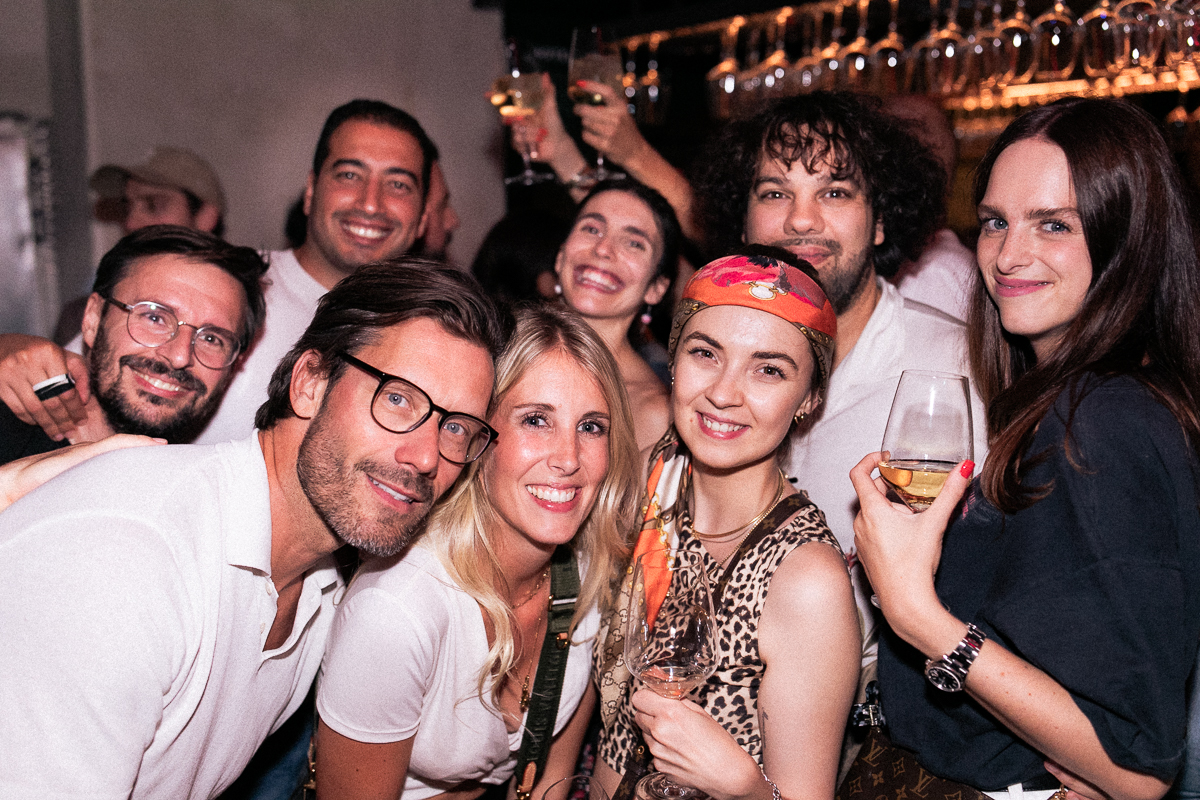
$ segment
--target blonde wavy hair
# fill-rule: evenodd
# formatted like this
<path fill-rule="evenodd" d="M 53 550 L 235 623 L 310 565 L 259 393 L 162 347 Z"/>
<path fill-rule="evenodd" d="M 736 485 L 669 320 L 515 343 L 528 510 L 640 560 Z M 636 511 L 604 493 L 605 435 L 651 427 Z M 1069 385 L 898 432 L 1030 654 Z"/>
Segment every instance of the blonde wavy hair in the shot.
<path fill-rule="evenodd" d="M 610 417 L 608 444 L 609 465 L 589 515 L 570 543 L 578 561 L 587 565 L 571 627 L 572 634 L 584 615 L 595 605 L 605 611 L 614 601 L 634 526 L 640 488 L 640 472 L 629 401 L 615 361 L 598 335 L 576 313 L 564 308 L 543 306 L 517 310 L 514 334 L 496 363 L 496 391 L 489 413 L 494 413 L 506 395 L 535 363 L 553 352 L 567 355 L 597 382 L 607 403 Z M 520 656 L 514 638 L 515 617 L 505 600 L 509 586 L 496 557 L 492 533 L 500 519 L 492 504 L 486 477 L 490 452 L 471 465 L 465 477 L 431 516 L 422 544 L 433 550 L 455 583 L 479 603 L 494 630 L 494 639 L 478 679 L 479 696 L 483 697 L 490 683 L 493 703 L 503 681 Z"/>

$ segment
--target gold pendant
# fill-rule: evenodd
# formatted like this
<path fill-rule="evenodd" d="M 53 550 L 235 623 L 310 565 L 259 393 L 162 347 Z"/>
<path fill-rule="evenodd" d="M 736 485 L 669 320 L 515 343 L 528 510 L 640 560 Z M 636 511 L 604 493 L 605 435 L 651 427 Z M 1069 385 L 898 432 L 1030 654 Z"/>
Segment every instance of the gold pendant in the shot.
<path fill-rule="evenodd" d="M 530 676 L 527 674 L 524 679 L 519 702 L 520 710 L 523 712 L 527 710 L 530 700 Z"/>

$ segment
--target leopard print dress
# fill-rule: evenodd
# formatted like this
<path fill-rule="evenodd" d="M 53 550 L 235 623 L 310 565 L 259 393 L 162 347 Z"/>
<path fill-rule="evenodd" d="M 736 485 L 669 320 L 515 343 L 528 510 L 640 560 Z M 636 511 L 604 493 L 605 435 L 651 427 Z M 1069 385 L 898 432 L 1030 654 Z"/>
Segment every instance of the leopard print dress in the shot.
<path fill-rule="evenodd" d="M 765 668 L 758 647 L 758 627 L 773 573 L 786 556 L 798 547 L 811 542 L 823 543 L 843 553 L 826 523 L 824 514 L 802 492 L 785 499 L 803 507 L 784 524 L 760 539 L 738 559 L 715 610 L 718 621 L 718 649 L 722 657 L 718 668 L 705 684 L 688 696 L 714 717 L 739 745 L 761 765 L 763 758 L 763 744 L 757 707 L 757 699 Z M 626 762 L 637 740 L 632 707 L 626 694 L 611 725 L 601 733 L 598 755 L 620 775 L 624 772 Z M 684 531 L 680 535 L 679 548 L 701 553 L 714 587 L 721 574 L 720 565 L 708 555 L 701 541 Z"/>

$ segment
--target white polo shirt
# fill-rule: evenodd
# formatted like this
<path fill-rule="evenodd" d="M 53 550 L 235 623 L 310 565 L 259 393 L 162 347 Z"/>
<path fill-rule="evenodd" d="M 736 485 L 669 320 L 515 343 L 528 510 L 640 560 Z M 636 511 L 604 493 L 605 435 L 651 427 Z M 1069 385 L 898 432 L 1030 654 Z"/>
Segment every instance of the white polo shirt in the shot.
<path fill-rule="evenodd" d="M 277 596 L 271 578 L 271 534 L 268 483 L 257 434 L 234 443 L 129 449 L 97 457 L 51 481 L 0 515 L 0 797 L 211 798 L 236 779 L 266 736 L 293 713 L 305 695 L 318 669 L 341 584 L 331 558 L 306 573 L 292 631 L 282 647 L 262 652 L 276 612 Z"/>

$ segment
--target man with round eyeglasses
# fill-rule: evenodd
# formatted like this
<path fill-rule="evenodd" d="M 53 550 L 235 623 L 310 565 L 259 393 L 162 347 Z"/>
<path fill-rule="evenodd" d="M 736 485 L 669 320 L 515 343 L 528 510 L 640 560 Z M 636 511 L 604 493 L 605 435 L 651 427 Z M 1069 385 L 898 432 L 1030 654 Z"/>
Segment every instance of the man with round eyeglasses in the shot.
<path fill-rule="evenodd" d="M 411 542 L 434 504 L 495 438 L 484 420 L 495 380 L 493 362 L 505 338 L 495 311 L 472 277 L 432 262 L 410 259 L 365 266 L 322 298 L 312 323 L 276 368 L 250 438 L 215 444 L 131 449 L 97 456 L 18 500 L 0 515 L 0 704 L 20 725 L 0 726 L 0 793 L 14 796 L 215 798 L 237 777 L 263 740 L 297 710 L 316 674 L 342 585 L 331 554 L 346 543 L 379 557 L 397 554 Z M 143 352 L 168 350 L 167 361 L 197 355 L 197 342 L 224 324 L 174 308 L 147 308 L 144 301 L 115 292 L 104 323 L 114 338 L 121 331 Z M 145 344 L 153 330 L 161 341 L 173 327 L 175 334 L 155 347 Z"/>
<path fill-rule="evenodd" d="M 253 249 L 230 245 L 214 236 L 178 226 L 152 226 L 125 236 L 102 260 L 87 304 L 82 327 L 84 375 L 41 375 L 35 384 L 0 387 L 0 463 L 66 446 L 69 441 L 54 442 L 37 426 L 22 422 L 8 407 L 31 407 L 86 378 L 93 390 L 84 406 L 85 420 L 70 441 L 93 441 L 115 433 L 144 434 L 176 443 L 190 442 L 206 424 L 224 395 L 239 357 L 262 323 L 264 302 L 261 281 L 267 265 Z"/>

